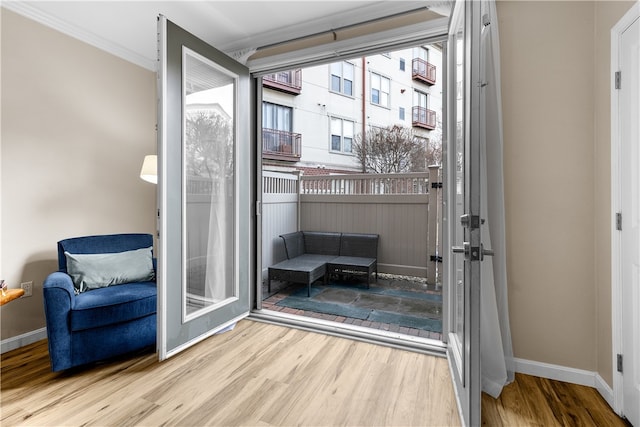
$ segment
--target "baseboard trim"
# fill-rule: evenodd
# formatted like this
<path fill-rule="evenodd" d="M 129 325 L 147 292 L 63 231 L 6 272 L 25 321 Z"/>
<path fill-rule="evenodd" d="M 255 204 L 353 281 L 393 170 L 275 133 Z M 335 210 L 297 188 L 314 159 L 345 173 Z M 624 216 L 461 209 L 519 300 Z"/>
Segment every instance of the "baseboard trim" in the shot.
<path fill-rule="evenodd" d="M 0 341 L 0 354 L 3 354 L 9 351 L 14 350 L 19 348 L 47 338 L 46 327 L 32 331 L 13 337 Z"/>
<path fill-rule="evenodd" d="M 596 373 L 595 378 L 596 388 L 600 394 L 614 411 L 615 412 L 614 400 L 614 396 L 612 387 L 608 385 L 604 379 L 600 375 Z"/>
<path fill-rule="evenodd" d="M 540 362 L 523 359 L 514 358 L 516 372 L 545 378 L 555 380 L 593 387 L 596 387 L 595 376 L 595 372 Z"/>
<path fill-rule="evenodd" d="M 614 407 L 613 402 L 613 390 L 597 372 L 578 369 L 563 366 L 528 360 L 524 359 L 514 358 L 516 372 L 540 377 L 555 380 L 591 387 L 596 389 L 612 408 Z"/>

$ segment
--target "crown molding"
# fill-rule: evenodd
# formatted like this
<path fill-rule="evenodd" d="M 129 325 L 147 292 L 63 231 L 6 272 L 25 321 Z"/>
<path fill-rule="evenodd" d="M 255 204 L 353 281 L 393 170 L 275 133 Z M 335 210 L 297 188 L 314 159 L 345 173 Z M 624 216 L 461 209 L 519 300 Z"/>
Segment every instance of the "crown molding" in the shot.
<path fill-rule="evenodd" d="M 1 7 L 23 16 L 97 48 L 141 67 L 155 72 L 157 61 L 143 56 L 121 45 L 112 42 L 95 34 L 53 16 L 26 2 L 20 1 L 2 1 Z"/>

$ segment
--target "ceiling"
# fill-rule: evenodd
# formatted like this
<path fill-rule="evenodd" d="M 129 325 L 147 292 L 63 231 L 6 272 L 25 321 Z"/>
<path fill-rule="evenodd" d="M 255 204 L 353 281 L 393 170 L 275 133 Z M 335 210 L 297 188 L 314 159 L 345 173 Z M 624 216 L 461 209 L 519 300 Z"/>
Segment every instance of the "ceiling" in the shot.
<path fill-rule="evenodd" d="M 447 1 L 399 1 L 395 0 L 375 1 L 345 0 L 339 1 L 208 1 L 3 1 L 2 6 L 154 71 L 157 57 L 157 16 L 161 14 L 219 49 L 228 53 L 266 46 L 289 40 L 427 7 L 443 15 L 447 15 L 451 4 Z"/>

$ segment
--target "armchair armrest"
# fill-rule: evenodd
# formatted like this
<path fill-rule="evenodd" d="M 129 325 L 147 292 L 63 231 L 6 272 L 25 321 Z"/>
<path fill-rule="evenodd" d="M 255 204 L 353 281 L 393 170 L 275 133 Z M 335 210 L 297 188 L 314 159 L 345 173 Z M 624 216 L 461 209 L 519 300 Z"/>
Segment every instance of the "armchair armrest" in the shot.
<path fill-rule="evenodd" d="M 43 284 L 44 297 L 46 305 L 47 300 L 52 298 L 61 300 L 56 302 L 64 305 L 68 304 L 68 311 L 73 307 L 75 300 L 75 289 L 71 278 L 68 274 L 61 272 L 53 272 L 45 280 Z"/>
<path fill-rule="evenodd" d="M 75 304 L 75 294 L 73 284 L 71 278 L 68 274 L 60 272 L 54 272 L 47 277 L 43 283 L 44 305 L 49 350 L 54 371 L 65 369 L 72 366 L 71 355 L 71 347 L 70 312 Z"/>
<path fill-rule="evenodd" d="M 292 259 L 305 253 L 304 246 L 304 237 L 301 231 L 280 235 L 284 242 L 285 250 L 287 259 Z"/>

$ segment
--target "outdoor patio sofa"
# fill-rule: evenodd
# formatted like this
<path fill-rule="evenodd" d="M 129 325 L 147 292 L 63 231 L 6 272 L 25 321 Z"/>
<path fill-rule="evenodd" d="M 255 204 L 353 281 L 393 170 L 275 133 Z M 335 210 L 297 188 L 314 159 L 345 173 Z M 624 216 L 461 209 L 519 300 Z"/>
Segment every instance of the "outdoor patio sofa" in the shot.
<path fill-rule="evenodd" d="M 375 272 L 377 280 L 377 249 L 379 236 L 375 234 L 299 231 L 279 236 L 283 239 L 287 259 L 268 268 L 268 291 L 271 292 L 271 280 L 277 280 L 307 284 L 308 296 L 311 296 L 311 284 L 323 277 L 326 284 L 330 275 L 337 274 L 367 274 L 367 287 L 369 287 L 371 275 Z"/>

